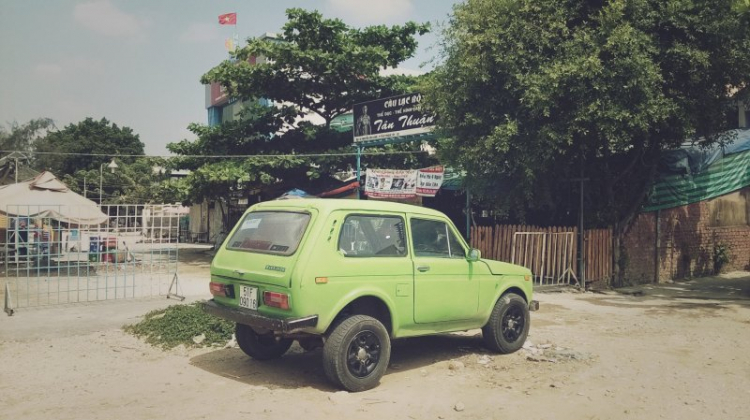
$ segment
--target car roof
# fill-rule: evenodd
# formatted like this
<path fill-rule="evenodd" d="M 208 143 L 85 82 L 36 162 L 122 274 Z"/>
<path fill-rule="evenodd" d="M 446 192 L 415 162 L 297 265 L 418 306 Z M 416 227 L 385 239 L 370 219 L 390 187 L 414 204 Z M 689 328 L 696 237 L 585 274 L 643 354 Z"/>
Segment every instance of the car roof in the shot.
<path fill-rule="evenodd" d="M 335 199 L 309 198 L 276 200 L 259 203 L 250 208 L 255 211 L 276 209 L 297 210 L 314 208 L 321 213 L 329 213 L 336 210 L 365 211 L 374 211 L 395 212 L 419 214 L 433 216 L 444 216 L 444 214 L 436 210 L 414 205 L 394 202 L 373 200 Z"/>

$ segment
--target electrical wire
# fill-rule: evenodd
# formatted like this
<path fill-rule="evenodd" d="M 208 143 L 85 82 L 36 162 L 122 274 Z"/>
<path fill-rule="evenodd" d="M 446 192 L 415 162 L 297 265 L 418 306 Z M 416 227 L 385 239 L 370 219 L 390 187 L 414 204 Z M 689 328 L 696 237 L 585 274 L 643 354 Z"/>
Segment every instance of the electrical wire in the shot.
<path fill-rule="evenodd" d="M 308 154 L 271 154 L 249 155 L 143 155 L 121 154 L 83 153 L 51 152 L 40 152 L 36 151 L 28 152 L 23 152 L 11 150 L 0 150 L 0 153 L 12 153 L 16 152 L 29 154 L 44 155 L 71 156 L 106 157 L 111 158 L 118 157 L 122 158 L 127 157 L 154 158 L 170 159 L 181 158 L 227 159 L 235 158 L 239 159 L 252 158 L 292 158 L 315 157 L 335 157 L 356 156 L 358 152 L 330 153 Z M 373 151 L 369 152 L 363 150 L 360 155 L 370 155 L 368 156 L 385 155 L 421 154 L 429 152 L 423 150 L 413 151 Z"/>

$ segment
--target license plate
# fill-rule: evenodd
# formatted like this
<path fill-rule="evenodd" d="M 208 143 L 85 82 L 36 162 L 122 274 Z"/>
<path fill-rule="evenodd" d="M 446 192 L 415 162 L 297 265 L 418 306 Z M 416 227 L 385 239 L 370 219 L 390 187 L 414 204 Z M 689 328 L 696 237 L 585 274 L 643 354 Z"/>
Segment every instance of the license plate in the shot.
<path fill-rule="evenodd" d="M 245 308 L 257 310 L 258 306 L 258 289 L 255 287 L 240 285 L 239 306 Z"/>

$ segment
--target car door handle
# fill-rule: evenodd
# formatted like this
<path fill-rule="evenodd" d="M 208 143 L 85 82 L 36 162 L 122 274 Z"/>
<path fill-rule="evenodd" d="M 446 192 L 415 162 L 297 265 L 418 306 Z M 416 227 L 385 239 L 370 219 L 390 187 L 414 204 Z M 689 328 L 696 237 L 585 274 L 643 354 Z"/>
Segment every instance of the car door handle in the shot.
<path fill-rule="evenodd" d="M 430 267 L 428 266 L 419 266 L 418 265 L 417 270 L 421 272 L 425 272 L 429 271 Z"/>

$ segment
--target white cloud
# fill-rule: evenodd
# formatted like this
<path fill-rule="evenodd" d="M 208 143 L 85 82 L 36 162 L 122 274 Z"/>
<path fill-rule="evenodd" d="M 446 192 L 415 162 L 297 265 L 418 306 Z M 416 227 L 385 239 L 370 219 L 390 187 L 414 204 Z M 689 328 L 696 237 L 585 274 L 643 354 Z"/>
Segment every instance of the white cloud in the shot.
<path fill-rule="evenodd" d="M 140 40 L 144 38 L 144 30 L 146 26 L 146 21 L 119 9 L 109 0 L 98 0 L 90 2 L 77 4 L 74 10 L 74 16 L 75 20 L 87 28 L 99 34 L 112 37 L 120 37 Z"/>
<path fill-rule="evenodd" d="M 218 26 L 214 23 L 192 23 L 180 36 L 180 40 L 186 42 L 197 43 L 212 42 L 218 40 L 220 37 L 220 32 Z"/>
<path fill-rule="evenodd" d="M 411 17 L 414 7 L 412 0 L 381 0 L 377 1 L 365 0 L 327 0 L 327 7 L 331 14 L 341 17 L 347 24 L 356 25 L 369 25 L 389 23 L 397 23 L 407 20 Z"/>
<path fill-rule="evenodd" d="M 66 58 L 56 62 L 45 62 L 35 65 L 32 70 L 35 76 L 46 80 L 57 79 L 68 76 L 104 74 L 104 62 L 97 60 L 82 58 Z"/>

